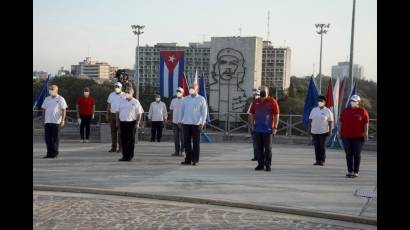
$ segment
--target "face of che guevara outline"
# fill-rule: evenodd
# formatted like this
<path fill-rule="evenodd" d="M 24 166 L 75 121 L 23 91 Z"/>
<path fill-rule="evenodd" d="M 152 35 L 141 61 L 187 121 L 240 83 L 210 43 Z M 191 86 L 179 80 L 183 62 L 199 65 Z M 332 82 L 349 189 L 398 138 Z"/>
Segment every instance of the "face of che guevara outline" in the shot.
<path fill-rule="evenodd" d="M 240 60 L 236 57 L 232 55 L 222 55 L 224 56 L 220 56 L 218 60 L 218 70 L 220 78 L 221 78 L 225 80 L 230 80 L 235 77 L 236 72 L 237 72 Z"/>

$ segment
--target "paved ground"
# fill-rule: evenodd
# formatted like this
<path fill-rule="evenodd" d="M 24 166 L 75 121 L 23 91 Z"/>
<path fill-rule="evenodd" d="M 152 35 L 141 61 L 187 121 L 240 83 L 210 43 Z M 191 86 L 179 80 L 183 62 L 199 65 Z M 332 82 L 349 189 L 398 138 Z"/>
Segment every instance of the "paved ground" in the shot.
<path fill-rule="evenodd" d="M 376 226 L 368 226 L 338 221 L 332 221 L 323 219 L 303 217 L 292 215 L 253 210 L 206 205 L 202 205 L 174 202 L 113 196 L 48 192 L 33 192 L 33 223 L 34 229 L 69 229 L 73 230 L 80 229 L 180 229 L 260 229 L 285 229 L 289 230 L 304 229 L 340 230 L 361 229 L 376 229 Z"/>
<path fill-rule="evenodd" d="M 158 143 L 140 142 L 135 149 L 135 160 L 131 162 L 117 162 L 120 154 L 106 152 L 110 145 L 97 143 L 82 144 L 78 143 L 60 143 L 61 152 L 58 159 L 44 159 L 40 158 L 45 154 L 45 143 L 34 143 L 33 148 L 33 184 L 71 186 L 110 189 L 121 191 L 130 191 L 144 193 L 182 196 L 244 202 L 253 204 L 276 205 L 320 211 L 352 215 L 359 215 L 368 199 L 352 195 L 356 189 L 363 191 L 373 191 L 376 185 L 377 175 L 376 163 L 377 159 L 376 152 L 362 152 L 362 164 L 359 178 L 351 179 L 344 177 L 346 169 L 343 151 L 328 150 L 326 163 L 324 167 L 312 166 L 314 155 L 311 146 L 281 145 L 274 145 L 273 150 L 272 172 L 254 171 L 255 163 L 250 161 L 252 150 L 250 144 L 201 144 L 201 158 L 198 166 L 184 166 L 178 165 L 182 158 L 169 156 L 173 151 L 173 143 Z M 375 198 L 362 216 L 376 218 L 377 210 L 377 202 Z"/>

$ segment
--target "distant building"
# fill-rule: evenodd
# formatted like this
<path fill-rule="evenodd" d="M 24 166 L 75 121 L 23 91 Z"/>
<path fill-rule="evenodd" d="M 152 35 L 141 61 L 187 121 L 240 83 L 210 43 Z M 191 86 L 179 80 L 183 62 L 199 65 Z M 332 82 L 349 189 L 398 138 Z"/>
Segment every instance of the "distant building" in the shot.
<path fill-rule="evenodd" d="M 338 62 L 338 65 L 334 66 L 332 66 L 331 73 L 331 77 L 334 78 L 344 79 L 349 77 L 349 63 L 351 62 Z M 363 79 L 364 75 L 364 70 L 362 66 L 357 64 L 353 64 L 353 78 L 356 79 Z"/>
<path fill-rule="evenodd" d="M 115 76 L 115 72 L 119 68 L 111 66 L 108 63 L 104 62 L 98 62 L 94 60 L 91 59 L 91 57 L 86 57 L 86 59 L 78 64 L 79 65 L 72 65 L 71 68 L 71 72 L 74 76 L 81 77 L 87 77 L 96 80 L 105 81 L 103 80 L 108 80 L 112 77 Z"/>
<path fill-rule="evenodd" d="M 33 79 L 47 79 L 48 75 L 48 73 L 43 71 L 33 71 Z"/>
<path fill-rule="evenodd" d="M 58 71 L 57 75 L 58 77 L 70 75 L 70 71 L 69 70 L 65 70 L 64 67 L 61 67 Z"/>
<path fill-rule="evenodd" d="M 269 86 L 267 87 L 277 88 L 281 90 L 285 90 L 289 88 L 290 84 L 291 57 L 291 49 L 288 47 L 276 48 L 272 45 L 270 41 L 263 41 L 262 60 L 262 85 Z"/>

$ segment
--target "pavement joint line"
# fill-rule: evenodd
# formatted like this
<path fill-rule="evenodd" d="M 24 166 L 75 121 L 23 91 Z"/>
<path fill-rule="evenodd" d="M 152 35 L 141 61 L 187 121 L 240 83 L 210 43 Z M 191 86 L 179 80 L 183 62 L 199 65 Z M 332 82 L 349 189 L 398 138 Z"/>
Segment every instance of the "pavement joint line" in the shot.
<path fill-rule="evenodd" d="M 170 201 L 190 203 L 214 205 L 231 207 L 249 209 L 266 211 L 290 214 L 311 217 L 349 222 L 370 225 L 377 225 L 377 219 L 365 217 L 325 212 L 316 211 L 304 209 L 279 206 L 268 206 L 246 203 L 218 200 L 213 199 L 189 197 L 169 195 L 153 194 L 121 191 L 106 189 L 61 186 L 45 185 L 37 185 L 33 184 L 33 191 L 46 191 L 61 192 L 84 193 L 90 194 L 111 195 L 132 197 L 150 199 Z"/>

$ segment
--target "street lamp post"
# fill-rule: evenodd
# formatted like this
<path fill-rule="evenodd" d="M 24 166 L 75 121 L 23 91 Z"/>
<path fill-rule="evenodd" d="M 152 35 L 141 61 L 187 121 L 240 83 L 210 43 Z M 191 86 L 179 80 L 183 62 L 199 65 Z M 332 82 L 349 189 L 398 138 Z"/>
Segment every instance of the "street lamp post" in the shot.
<path fill-rule="evenodd" d="M 330 26 L 330 24 L 317 24 L 315 25 L 318 30 L 317 33 L 320 34 L 321 38 L 320 47 L 320 55 L 319 72 L 319 94 L 321 94 L 321 79 L 322 71 L 321 73 L 322 61 L 322 50 L 323 34 L 326 34 Z"/>
<path fill-rule="evenodd" d="M 349 71 L 349 77 L 351 81 L 351 89 L 353 89 L 354 83 L 353 85 L 354 80 L 353 77 L 353 57 L 354 39 L 354 33 L 355 15 L 355 10 L 356 0 L 353 0 L 353 5 L 352 18 L 351 35 L 350 53 Z"/>
<path fill-rule="evenodd" d="M 139 99 L 139 82 L 140 78 L 139 71 L 139 36 L 145 32 L 141 31 L 143 30 L 145 26 L 143 25 L 131 25 L 131 27 L 133 31 L 134 34 L 137 35 L 137 61 L 135 73 L 136 73 L 136 79 L 137 83 L 136 90 L 136 98 Z"/>
<path fill-rule="evenodd" d="M 139 70 L 139 36 L 144 33 L 142 30 L 146 26 L 142 25 L 131 25 L 131 27 L 133 31 L 134 34 L 137 35 L 137 61 L 136 68 L 134 76 L 136 75 L 136 82 L 137 80 L 136 87 L 136 98 L 139 99 L 139 75 L 140 77 Z M 136 143 L 138 143 L 139 138 L 138 131 L 137 131 L 135 135 L 136 139 Z M 135 77 L 134 78 L 135 80 Z"/>

